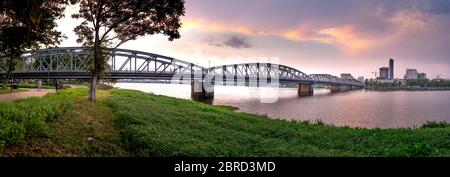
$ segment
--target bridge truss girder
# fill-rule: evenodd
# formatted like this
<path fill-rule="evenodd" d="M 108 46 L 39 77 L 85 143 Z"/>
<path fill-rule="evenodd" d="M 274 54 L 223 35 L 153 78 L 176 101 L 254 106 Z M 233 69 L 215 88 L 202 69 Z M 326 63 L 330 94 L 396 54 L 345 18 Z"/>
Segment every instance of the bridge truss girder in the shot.
<path fill-rule="evenodd" d="M 202 67 L 194 64 L 173 58 L 155 54 L 131 50 L 121 49 L 110 49 L 107 62 L 109 66 L 107 73 L 118 73 L 122 72 L 127 73 L 144 73 L 167 74 L 173 75 L 183 73 L 195 73 L 204 71 Z M 54 48 L 25 53 L 22 57 L 24 62 L 21 66 L 16 67 L 15 73 L 68 73 L 68 75 L 75 73 L 87 72 L 90 64 L 90 52 L 88 48 L 74 47 L 68 47 L 64 48 Z"/>
<path fill-rule="evenodd" d="M 107 62 L 109 67 L 103 78 L 118 79 L 140 79 L 169 80 L 176 79 L 180 80 L 195 79 L 203 79 L 207 77 L 218 82 L 242 81 L 247 82 L 266 80 L 272 82 L 295 83 L 328 84 L 358 86 L 363 86 L 363 83 L 355 80 L 345 80 L 338 77 L 327 74 L 316 74 L 308 75 L 294 68 L 283 65 L 268 63 L 248 63 L 218 66 L 209 68 L 204 68 L 198 65 L 173 58 L 156 54 L 138 51 L 123 49 L 109 49 L 109 53 Z M 23 61 L 21 65 L 15 67 L 14 77 L 18 79 L 24 78 L 27 79 L 62 79 L 66 78 L 81 79 L 89 79 L 90 77 L 88 70 L 90 63 L 90 54 L 92 53 L 89 48 L 77 47 L 63 47 L 61 48 L 52 48 L 35 51 L 30 51 L 22 55 Z M 0 67 L 0 75 L 5 72 L 5 67 Z M 0 63 L 0 66 L 5 66 L 5 63 Z"/>

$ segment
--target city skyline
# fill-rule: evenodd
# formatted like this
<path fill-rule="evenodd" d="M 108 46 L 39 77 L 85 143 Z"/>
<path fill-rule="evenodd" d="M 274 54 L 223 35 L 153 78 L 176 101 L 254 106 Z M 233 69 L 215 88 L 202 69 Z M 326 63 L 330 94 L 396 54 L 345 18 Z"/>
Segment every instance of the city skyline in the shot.
<path fill-rule="evenodd" d="M 186 0 L 186 15 L 182 21 L 181 38 L 169 43 L 166 38 L 160 35 L 150 36 L 126 43 L 121 48 L 133 49 L 156 53 L 181 59 L 206 66 L 211 62 L 211 66 L 225 64 L 246 62 L 252 57 L 279 57 L 279 63 L 295 67 L 309 74 L 320 73 L 330 73 L 336 75 L 343 73 L 351 73 L 354 77 L 363 76 L 370 79 L 379 66 L 385 66 L 387 58 L 395 58 L 395 78 L 401 78 L 407 68 L 415 68 L 427 73 L 430 79 L 440 75 L 444 78 L 450 78 L 450 51 L 444 48 L 450 46 L 450 38 L 446 31 L 450 25 L 450 11 L 448 1 L 435 0 L 431 1 L 355 1 L 351 0 L 323 2 L 285 0 L 280 2 L 267 0 L 230 3 L 220 0 L 208 1 Z M 76 7 L 68 7 L 66 14 L 66 18 L 59 21 L 59 30 L 64 32 L 68 37 L 60 46 L 78 46 L 73 29 L 79 22 L 70 18 L 70 14 L 76 12 Z"/>

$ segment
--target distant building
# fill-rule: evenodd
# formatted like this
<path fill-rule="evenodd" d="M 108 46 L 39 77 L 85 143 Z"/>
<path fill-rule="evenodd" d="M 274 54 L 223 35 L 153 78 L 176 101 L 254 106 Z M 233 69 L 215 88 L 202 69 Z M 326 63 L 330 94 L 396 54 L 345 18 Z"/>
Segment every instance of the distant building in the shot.
<path fill-rule="evenodd" d="M 351 74 L 347 73 L 342 73 L 340 78 L 342 79 L 349 80 L 355 80 L 355 79 Z"/>
<path fill-rule="evenodd" d="M 394 61 L 395 60 L 391 59 L 389 61 L 389 79 L 391 80 L 395 79 L 394 74 Z"/>
<path fill-rule="evenodd" d="M 418 79 L 418 71 L 415 69 L 406 69 L 406 73 L 404 77 L 406 80 L 411 79 Z"/>
<path fill-rule="evenodd" d="M 365 83 L 363 82 L 365 82 L 365 78 L 363 76 L 359 76 L 361 77 L 358 77 L 358 81 Z"/>
<path fill-rule="evenodd" d="M 427 77 L 426 78 L 426 73 L 418 73 L 417 76 L 418 79 L 426 79 Z"/>
<path fill-rule="evenodd" d="M 380 73 L 380 75 L 378 79 L 388 79 L 389 77 L 389 68 L 387 67 L 383 67 L 379 69 Z"/>

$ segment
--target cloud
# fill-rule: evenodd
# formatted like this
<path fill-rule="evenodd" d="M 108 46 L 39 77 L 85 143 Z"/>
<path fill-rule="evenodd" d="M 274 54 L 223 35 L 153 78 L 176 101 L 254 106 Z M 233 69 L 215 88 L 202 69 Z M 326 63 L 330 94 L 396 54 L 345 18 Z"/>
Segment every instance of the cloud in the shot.
<path fill-rule="evenodd" d="M 207 41 L 210 46 L 221 47 L 229 47 L 237 49 L 248 48 L 249 48 L 252 46 L 246 37 L 234 35 L 222 35 L 221 37 L 217 38 L 209 37 L 207 40 Z"/>
<path fill-rule="evenodd" d="M 427 24 L 428 24 L 430 17 L 421 11 L 420 10 L 412 9 L 406 9 L 398 12 L 391 18 L 390 17 L 389 21 L 395 24 L 400 28 L 410 30 L 422 30 L 428 26 Z"/>
<path fill-rule="evenodd" d="M 183 26 L 181 30 L 182 38 L 169 43 L 163 36 L 157 35 L 140 40 L 127 46 L 132 49 L 138 48 L 142 50 L 182 58 L 202 58 L 191 55 L 195 50 L 200 49 L 209 55 L 225 58 L 229 56 L 275 56 L 280 57 L 283 64 L 297 66 L 313 73 L 320 72 L 316 69 L 329 69 L 322 72 L 349 72 L 356 71 L 363 75 L 369 70 L 383 66 L 389 57 L 395 58 L 397 63 L 415 67 L 430 66 L 423 69 L 430 72 L 436 70 L 435 74 L 445 74 L 445 77 L 450 77 L 450 49 L 450 36 L 447 31 L 450 27 L 450 0 L 336 0 L 324 1 L 302 0 L 247 0 L 243 1 L 217 0 L 212 1 L 198 0 L 186 0 L 186 16 L 182 17 Z M 66 18 L 72 20 L 59 22 L 59 29 L 67 34 L 72 41 L 66 40 L 64 45 L 68 46 L 79 45 L 75 43 L 76 35 L 72 33 L 73 25 L 79 23 L 70 18 L 70 14 Z M 206 62 L 201 59 L 192 62 Z M 230 61 L 231 64 L 243 61 Z M 334 68 L 325 68 L 331 64 Z M 432 67 L 434 63 L 442 63 Z M 405 69 L 397 69 L 403 73 Z"/>
<path fill-rule="evenodd" d="M 246 38 L 242 38 L 237 36 L 230 36 L 224 43 L 224 45 L 234 48 L 238 48 L 236 49 L 243 48 L 250 48 L 251 46 L 249 42 L 248 42 Z"/>
<path fill-rule="evenodd" d="M 430 12 L 437 14 L 450 14 L 450 1 L 448 0 L 431 0 L 430 3 Z"/>
<path fill-rule="evenodd" d="M 334 45 L 345 53 L 351 54 L 362 53 L 385 42 L 392 42 L 392 40 L 410 40 L 408 39 L 398 39 L 403 34 L 411 34 L 411 32 L 427 30 L 431 27 L 429 22 L 433 20 L 430 15 L 425 14 L 426 10 L 438 13 L 446 13 L 450 8 L 448 0 L 400 0 L 396 1 L 382 0 L 378 1 L 362 0 L 344 0 L 325 2 L 321 1 L 295 0 L 274 1 L 272 0 L 244 1 L 237 3 L 229 3 L 229 1 L 218 0 L 210 2 L 195 0 L 188 0 L 188 23 L 194 23 L 196 28 L 208 31 L 221 31 L 238 33 L 252 36 L 267 35 L 279 36 L 290 40 L 302 42 L 313 41 Z M 234 13 L 229 13 L 232 8 Z"/>
<path fill-rule="evenodd" d="M 432 66 L 439 70 L 448 70 L 450 67 L 448 64 L 432 64 Z"/>

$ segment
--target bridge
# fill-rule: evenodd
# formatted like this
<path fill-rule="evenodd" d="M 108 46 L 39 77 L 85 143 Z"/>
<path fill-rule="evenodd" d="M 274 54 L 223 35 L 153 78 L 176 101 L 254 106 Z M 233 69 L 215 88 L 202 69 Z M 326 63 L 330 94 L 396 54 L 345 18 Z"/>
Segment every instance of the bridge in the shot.
<path fill-rule="evenodd" d="M 298 91 L 299 95 L 309 95 L 313 94 L 313 85 L 317 84 L 330 85 L 332 92 L 362 88 L 364 84 L 356 80 L 347 80 L 328 74 L 306 74 L 301 71 L 291 67 L 279 64 L 265 63 L 248 63 L 219 66 L 207 68 L 188 62 L 170 57 L 139 51 L 123 49 L 110 49 L 110 54 L 107 62 L 109 67 L 103 78 L 108 79 L 126 79 L 180 81 L 192 81 L 192 98 L 208 98 L 213 97 L 214 93 L 213 89 L 214 85 L 222 84 L 224 85 L 267 86 L 282 83 L 293 83 L 298 84 Z M 60 48 L 52 48 L 35 51 L 30 51 L 22 55 L 22 62 L 16 66 L 13 73 L 14 79 L 87 79 L 91 78 L 88 70 L 90 59 L 91 50 L 89 48 L 77 47 L 64 47 Z M 5 75 L 6 63 L 0 63 L 0 76 Z"/>

